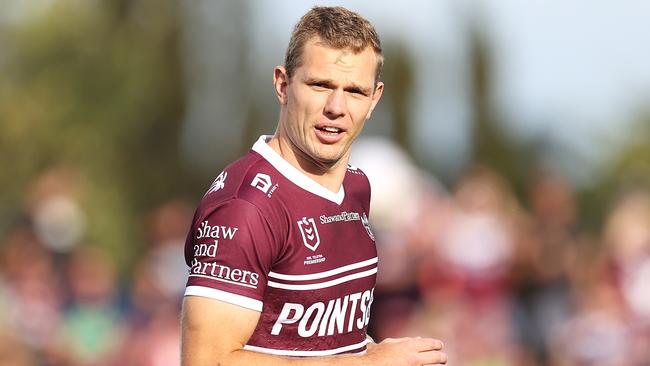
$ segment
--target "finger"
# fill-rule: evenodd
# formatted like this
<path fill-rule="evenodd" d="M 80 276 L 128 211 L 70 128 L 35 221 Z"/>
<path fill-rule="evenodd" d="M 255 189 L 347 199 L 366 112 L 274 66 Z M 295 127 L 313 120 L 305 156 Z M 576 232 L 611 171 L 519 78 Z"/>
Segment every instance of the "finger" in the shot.
<path fill-rule="evenodd" d="M 439 351 L 429 351 L 425 352 L 419 352 L 418 357 L 423 365 L 436 364 L 446 364 L 448 360 L 446 353 Z"/>
<path fill-rule="evenodd" d="M 417 338 L 412 340 L 414 346 L 417 351 L 422 352 L 434 350 L 441 350 L 444 345 L 442 341 L 436 339 L 430 338 Z"/>
<path fill-rule="evenodd" d="M 401 342 L 407 340 L 404 338 L 387 338 L 383 340 L 382 343 L 396 343 Z"/>

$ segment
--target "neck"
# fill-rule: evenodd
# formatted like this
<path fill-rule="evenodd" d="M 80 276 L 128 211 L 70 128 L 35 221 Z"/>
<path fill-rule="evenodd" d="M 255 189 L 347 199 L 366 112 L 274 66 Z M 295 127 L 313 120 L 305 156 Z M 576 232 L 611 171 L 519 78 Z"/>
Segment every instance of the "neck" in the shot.
<path fill-rule="evenodd" d="M 339 192 L 346 173 L 349 154 L 347 154 L 342 158 L 333 164 L 322 163 L 310 158 L 291 143 L 292 142 L 276 133 L 268 142 L 268 145 L 290 164 L 314 181 L 331 191 L 335 193 Z"/>

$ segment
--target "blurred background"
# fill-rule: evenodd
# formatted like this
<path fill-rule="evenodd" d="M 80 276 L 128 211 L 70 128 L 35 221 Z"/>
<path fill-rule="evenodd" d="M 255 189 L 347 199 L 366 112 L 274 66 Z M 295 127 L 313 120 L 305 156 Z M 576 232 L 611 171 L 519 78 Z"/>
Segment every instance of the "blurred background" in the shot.
<path fill-rule="evenodd" d="M 650 365 L 650 79 L 650 3 L 640 0 L 610 2 L 576 1 L 453 0 L 396 2 L 322 1 L 320 5 L 343 5 L 364 15 L 377 26 L 387 60 L 382 77 L 387 86 L 382 101 L 354 150 L 352 163 L 367 172 L 373 188 L 372 221 L 381 260 L 370 332 L 374 337 L 431 336 L 444 340 L 451 365 L 489 366 L 524 365 Z M 279 111 L 272 89 L 272 67 L 281 64 L 292 26 L 314 1 L 0 0 L 0 365 L 178 365 L 179 353 L 179 307 L 187 273 L 181 250 L 194 208 L 214 177 L 231 161 L 247 151 L 259 135 L 273 133 Z"/>

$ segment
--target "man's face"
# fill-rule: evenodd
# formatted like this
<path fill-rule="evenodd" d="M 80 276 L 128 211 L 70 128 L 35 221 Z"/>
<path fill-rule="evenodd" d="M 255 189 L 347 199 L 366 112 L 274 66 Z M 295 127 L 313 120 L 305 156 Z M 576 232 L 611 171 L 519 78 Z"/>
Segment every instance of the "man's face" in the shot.
<path fill-rule="evenodd" d="M 291 80 L 287 79 L 286 70 L 281 67 L 276 68 L 275 73 L 276 92 L 282 106 L 280 125 L 281 136 L 288 138 L 298 160 L 320 167 L 331 167 L 349 155 L 351 144 L 361 132 L 365 121 L 369 118 L 383 91 L 382 82 L 375 84 L 375 73 L 378 59 L 370 46 L 356 55 L 350 50 L 334 49 L 321 45 L 316 37 L 306 43 L 303 49 L 301 66 L 296 68 Z"/>

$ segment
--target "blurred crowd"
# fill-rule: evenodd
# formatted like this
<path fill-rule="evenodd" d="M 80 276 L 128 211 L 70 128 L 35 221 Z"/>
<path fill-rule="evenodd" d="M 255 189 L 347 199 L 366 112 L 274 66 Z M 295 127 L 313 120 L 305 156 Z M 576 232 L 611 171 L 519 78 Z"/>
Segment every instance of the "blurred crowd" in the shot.
<path fill-rule="evenodd" d="M 450 365 L 493 366 L 520 365 L 587 366 L 650 366 L 650 213 L 650 192 L 639 188 L 621 192 L 609 208 L 601 228 L 594 232 L 583 228 L 575 192 L 566 177 L 548 167 L 531 167 L 523 198 L 518 198 L 507 180 L 487 166 L 470 166 L 449 190 L 415 167 L 401 150 L 386 141 L 373 139 L 359 142 L 355 148 L 355 165 L 363 167 L 373 187 L 371 208 L 380 261 L 370 332 L 377 339 L 418 335 L 438 337 L 444 341 Z"/>
<path fill-rule="evenodd" d="M 573 187 L 562 174 L 544 167 L 532 167 L 523 198 L 517 196 L 506 179 L 487 166 L 470 166 L 452 187 L 445 189 L 434 177 L 419 170 L 400 149 L 381 139 L 364 139 L 355 148 L 352 163 L 365 171 L 373 185 L 371 218 L 380 258 L 378 283 L 373 304 L 370 333 L 376 340 L 405 336 L 432 336 L 443 340 L 452 365 L 488 366 L 527 365 L 581 366 L 585 365 L 650 366 L 650 244 L 650 192 L 640 189 L 622 192 L 611 205 L 598 232 L 584 230 Z M 0 365 L 179 365 L 179 311 L 187 273 L 182 248 L 196 203 L 173 198 L 152 209 L 141 221 L 144 243 L 133 247 L 137 254 L 130 271 L 120 271 L 116 259 L 99 244 L 85 241 L 84 230 L 93 220 L 85 215 L 76 190 L 75 174 L 56 168 L 43 172 L 25 192 L 24 211 L 0 240 Z"/>
<path fill-rule="evenodd" d="M 78 198 L 76 175 L 67 169 L 56 168 L 47 171 L 37 178 L 26 194 L 24 214 L 0 242 L 0 365 L 14 366 L 31 365 L 45 366 L 92 365 L 136 365 L 151 366 L 178 365 L 180 358 L 179 312 L 187 274 L 182 250 L 194 208 L 180 200 L 170 200 L 153 209 L 141 223 L 146 243 L 132 246 L 137 255 L 131 270 L 122 275 L 114 257 L 98 243 L 84 242 L 84 227 L 91 224 L 91 218 L 85 217 Z"/>

